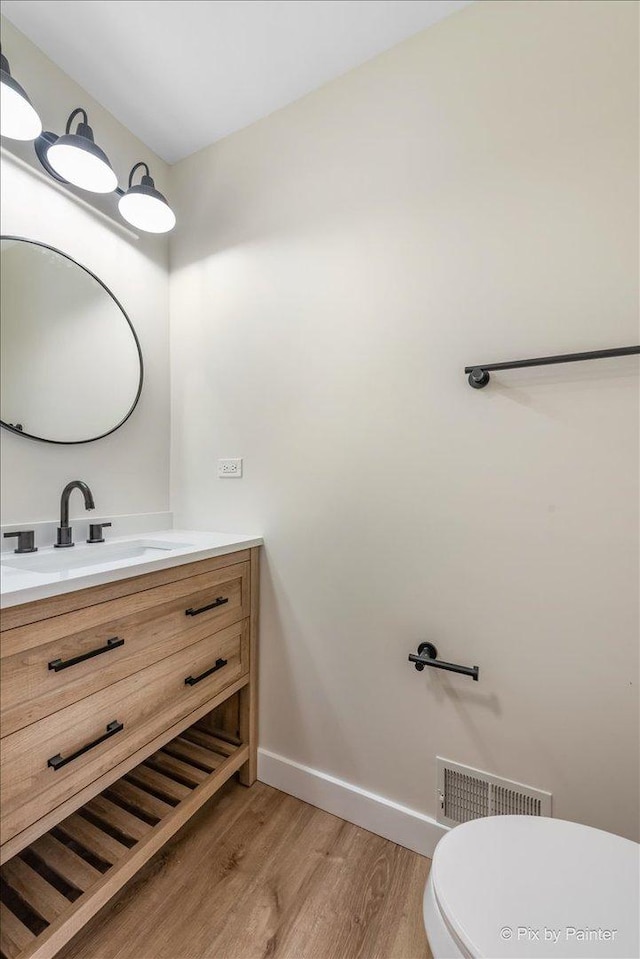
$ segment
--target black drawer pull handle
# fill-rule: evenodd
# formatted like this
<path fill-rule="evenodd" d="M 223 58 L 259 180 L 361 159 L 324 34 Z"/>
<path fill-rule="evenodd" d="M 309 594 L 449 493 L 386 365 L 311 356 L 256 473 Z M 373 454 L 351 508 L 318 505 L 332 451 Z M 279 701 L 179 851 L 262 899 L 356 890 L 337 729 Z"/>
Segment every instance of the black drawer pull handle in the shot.
<path fill-rule="evenodd" d="M 185 684 L 192 686 L 196 684 L 208 676 L 227 665 L 227 659 L 218 658 L 214 666 L 196 677 L 190 676 L 184 679 Z"/>
<path fill-rule="evenodd" d="M 190 616 L 195 616 L 228 603 L 229 599 L 228 598 L 218 597 L 215 601 L 210 604 L 204 606 L 197 609 L 190 608 L 185 610 L 185 615 Z"/>
<path fill-rule="evenodd" d="M 124 639 L 117 637 L 109 638 L 105 646 L 95 649 L 67 660 L 57 659 L 53 660 L 48 663 L 48 669 L 57 672 L 121 646 L 125 643 Z"/>
<path fill-rule="evenodd" d="M 48 760 L 47 766 L 56 770 L 71 762 L 117 733 L 124 729 L 124 724 L 114 720 L 107 725 L 105 733 L 92 742 L 82 747 L 74 753 L 64 759 L 59 753 Z"/>

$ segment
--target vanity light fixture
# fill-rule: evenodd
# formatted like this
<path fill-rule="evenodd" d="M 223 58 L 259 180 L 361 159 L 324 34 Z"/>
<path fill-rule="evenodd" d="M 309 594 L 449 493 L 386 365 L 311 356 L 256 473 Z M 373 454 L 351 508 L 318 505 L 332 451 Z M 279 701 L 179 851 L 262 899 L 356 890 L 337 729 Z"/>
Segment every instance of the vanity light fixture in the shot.
<path fill-rule="evenodd" d="M 40 118 L 23 88 L 11 75 L 8 59 L 0 52 L 0 129 L 1 135 L 12 139 L 24 141 L 34 140 L 42 133 L 42 124 Z"/>
<path fill-rule="evenodd" d="M 141 231 L 158 234 L 169 232 L 175 226 L 176 218 L 164 195 L 157 190 L 146 162 L 137 162 L 131 171 L 126 192 L 118 186 L 117 177 L 105 152 L 97 145 L 84 107 L 74 109 L 67 120 L 65 132 L 62 136 L 43 129 L 41 120 L 24 89 L 12 76 L 6 56 L 0 50 L 0 132 L 3 137 L 24 141 L 32 140 L 37 158 L 48 174 L 62 184 L 75 186 L 92 193 L 117 195 L 120 214 L 127 222 Z M 139 169 L 143 170 L 140 182 L 134 186 L 133 177 Z M 71 125 L 79 117 L 74 133 Z"/>
<path fill-rule="evenodd" d="M 71 184 L 91 192 L 107 194 L 117 189 L 117 177 L 106 154 L 94 141 L 92 128 L 88 124 L 87 112 L 82 108 L 77 108 L 71 113 L 67 122 L 65 134 L 50 144 L 46 150 L 46 160 L 56 176 Z M 75 133 L 71 132 L 72 123 L 78 115 L 82 116 Z"/>
<path fill-rule="evenodd" d="M 130 172 L 127 191 L 120 197 L 118 204 L 120 212 L 124 219 L 135 227 L 144 231 L 159 234 L 169 232 L 175 226 L 176 218 L 165 197 L 156 188 L 148 166 L 145 162 L 137 162 Z M 138 168 L 145 168 L 139 184 L 133 186 L 133 178 Z"/>

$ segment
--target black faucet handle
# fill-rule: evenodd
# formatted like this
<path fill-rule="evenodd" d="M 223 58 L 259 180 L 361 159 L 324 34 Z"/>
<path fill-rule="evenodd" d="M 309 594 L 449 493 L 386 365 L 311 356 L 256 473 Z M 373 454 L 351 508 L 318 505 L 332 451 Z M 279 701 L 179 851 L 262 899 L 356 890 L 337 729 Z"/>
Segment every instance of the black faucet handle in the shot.
<path fill-rule="evenodd" d="M 16 553 L 31 553 L 37 551 L 37 547 L 35 545 L 35 533 L 33 530 L 22 531 L 4 532 L 4 538 L 18 538 L 18 543 L 17 548 L 13 551 Z"/>
<path fill-rule="evenodd" d="M 89 537 L 86 542 L 89 543 L 101 543 L 105 541 L 104 537 L 102 532 L 104 528 L 113 526 L 111 522 L 106 522 L 102 523 L 89 524 Z"/>

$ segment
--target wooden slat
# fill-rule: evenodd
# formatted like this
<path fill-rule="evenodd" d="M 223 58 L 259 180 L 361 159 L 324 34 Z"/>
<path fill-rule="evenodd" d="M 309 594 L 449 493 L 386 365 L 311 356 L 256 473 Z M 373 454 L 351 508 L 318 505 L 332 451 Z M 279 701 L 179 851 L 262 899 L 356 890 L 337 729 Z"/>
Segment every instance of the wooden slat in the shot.
<path fill-rule="evenodd" d="M 138 841 L 144 837 L 152 827 L 147 823 L 118 806 L 103 796 L 98 796 L 84 806 L 87 813 L 97 818 L 102 822 L 131 839 Z"/>
<path fill-rule="evenodd" d="M 57 828 L 66 836 L 77 843 L 98 858 L 109 864 L 116 864 L 128 851 L 128 847 L 110 836 L 94 825 L 77 814 L 73 814 L 61 823 Z"/>
<path fill-rule="evenodd" d="M 0 952 L 9 959 L 14 959 L 31 944 L 35 937 L 33 933 L 18 919 L 4 903 L 0 903 Z"/>
<path fill-rule="evenodd" d="M 170 754 L 163 749 L 148 760 L 148 764 L 171 779 L 190 788 L 194 788 L 201 783 L 206 781 L 208 773 Z"/>
<path fill-rule="evenodd" d="M 222 726 L 213 726 L 209 731 L 211 735 L 220 739 L 226 743 L 236 747 L 244 744 L 243 743 L 239 736 Z M 237 702 L 239 708 L 239 697 L 235 697 Z"/>
<path fill-rule="evenodd" d="M 129 779 L 144 788 L 148 786 L 151 790 L 176 801 L 180 801 L 186 798 L 190 794 L 191 790 L 186 786 L 173 780 L 168 777 L 145 765 L 143 765 L 131 771 L 128 777 Z"/>
<path fill-rule="evenodd" d="M 71 885 L 84 892 L 101 876 L 100 872 L 50 834 L 45 834 L 29 847 L 51 870 L 59 875 Z"/>
<path fill-rule="evenodd" d="M 172 810 L 172 806 L 137 786 L 125 780 L 121 780 L 111 786 L 108 793 L 115 796 L 123 802 L 158 820 L 160 820 Z"/>
<path fill-rule="evenodd" d="M 201 729 L 189 728 L 183 734 L 184 738 L 213 752 L 226 756 L 232 755 L 238 747 L 233 744 L 225 741 L 214 735 Z"/>
<path fill-rule="evenodd" d="M 202 766 L 206 771 L 211 772 L 215 770 L 223 762 L 226 757 L 203 747 L 195 744 L 182 737 L 177 738 L 165 746 L 163 751 L 188 763 Z"/>
<path fill-rule="evenodd" d="M 61 918 L 42 933 L 34 944 L 22 954 L 21 959 L 52 959 L 65 943 L 69 941 L 99 910 L 194 814 L 248 759 L 249 747 L 243 746 L 222 766 L 208 777 L 207 782 L 189 793 L 188 797 L 160 824 L 148 833 L 145 839 L 130 849 L 117 868 L 106 873 L 96 885 L 73 904 L 73 910 L 68 917 Z"/>
<path fill-rule="evenodd" d="M 15 857 L 2 867 L 2 876 L 10 887 L 32 908 L 35 913 L 48 923 L 52 923 L 63 912 L 71 906 L 71 902 L 19 857 Z"/>

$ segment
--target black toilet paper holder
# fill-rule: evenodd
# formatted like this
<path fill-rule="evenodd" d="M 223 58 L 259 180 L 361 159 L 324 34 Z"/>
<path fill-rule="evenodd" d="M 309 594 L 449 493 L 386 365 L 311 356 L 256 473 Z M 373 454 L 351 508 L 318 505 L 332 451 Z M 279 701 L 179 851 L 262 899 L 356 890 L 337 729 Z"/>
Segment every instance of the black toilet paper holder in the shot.
<path fill-rule="evenodd" d="M 434 644 L 427 642 L 421 642 L 417 649 L 417 654 L 409 654 L 408 661 L 415 665 L 416 670 L 421 671 L 427 666 L 458 673 L 469 676 L 475 681 L 479 681 L 479 666 L 468 667 L 443 661 L 437 659 L 438 653 L 437 649 Z"/>

